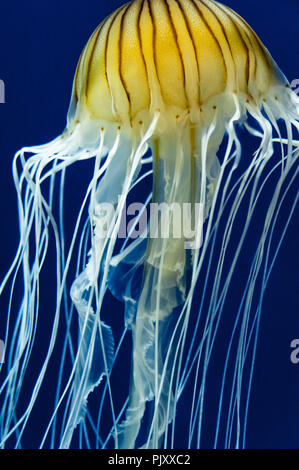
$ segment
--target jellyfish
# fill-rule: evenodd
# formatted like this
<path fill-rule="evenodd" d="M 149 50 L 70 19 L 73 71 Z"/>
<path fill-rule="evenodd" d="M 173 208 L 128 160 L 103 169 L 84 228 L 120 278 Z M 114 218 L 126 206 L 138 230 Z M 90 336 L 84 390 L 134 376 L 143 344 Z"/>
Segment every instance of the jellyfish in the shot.
<path fill-rule="evenodd" d="M 238 14 L 214 0 L 134 0 L 119 7 L 98 26 L 87 43 L 77 64 L 65 131 L 46 145 L 21 148 L 13 159 L 13 176 L 17 192 L 20 238 L 16 255 L 0 287 L 8 298 L 5 362 L 2 366 L 0 426 L 1 447 L 24 448 L 33 437 L 34 422 L 38 422 L 37 446 L 43 448 L 150 448 L 201 447 L 207 422 L 213 447 L 244 448 L 263 299 L 275 261 L 297 204 L 299 101 L 290 84 L 256 34 Z M 84 188 L 68 183 L 75 166 L 87 184 Z M 252 153 L 243 152 L 240 131 L 247 134 L 255 147 Z M 219 387 L 212 391 L 208 381 L 215 371 L 219 373 Z M 215 360 L 215 349 L 225 331 L 222 357 Z M 73 226 L 64 224 L 65 210 L 72 212 Z M 182 429 L 177 425 L 180 402 L 185 424 Z M 243 252 L 249 251 L 251 264 L 242 266 Z M 51 317 L 45 310 L 45 297 L 51 306 Z M 209 395 L 215 394 L 214 409 L 210 408 Z M 285 201 L 290 193 L 292 201 L 286 212 Z M 232 300 L 232 291 L 238 290 L 237 303 Z M 116 311 L 115 304 L 122 304 L 122 316 Z M 276 235 L 282 219 L 284 229 Z M 128 211 L 133 218 L 127 223 Z"/>

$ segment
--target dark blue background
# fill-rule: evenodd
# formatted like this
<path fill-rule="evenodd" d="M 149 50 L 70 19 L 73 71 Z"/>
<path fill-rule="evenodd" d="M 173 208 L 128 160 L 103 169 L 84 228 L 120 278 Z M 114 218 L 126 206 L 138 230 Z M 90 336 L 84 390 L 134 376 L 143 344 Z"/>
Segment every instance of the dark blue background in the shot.
<path fill-rule="evenodd" d="M 2 278 L 8 267 L 17 245 L 18 235 L 16 200 L 11 173 L 12 158 L 16 150 L 23 146 L 44 143 L 59 135 L 64 128 L 75 67 L 81 51 L 92 32 L 102 19 L 122 3 L 122 1 L 76 0 L 29 0 L 0 2 L 0 77 L 6 84 L 6 104 L 0 104 L 0 155 L 1 159 L 0 182 L 0 273 Z M 290 447 L 299 447 L 299 365 L 290 364 L 290 340 L 299 337 L 298 292 L 299 288 L 298 269 L 298 220 L 293 220 L 279 256 L 262 318 L 261 333 L 256 365 L 247 443 L 249 447 L 279 448 Z M 272 0 L 227 0 L 226 3 L 244 17 L 258 34 L 290 81 L 299 77 L 299 0 L 276 1 Z"/>

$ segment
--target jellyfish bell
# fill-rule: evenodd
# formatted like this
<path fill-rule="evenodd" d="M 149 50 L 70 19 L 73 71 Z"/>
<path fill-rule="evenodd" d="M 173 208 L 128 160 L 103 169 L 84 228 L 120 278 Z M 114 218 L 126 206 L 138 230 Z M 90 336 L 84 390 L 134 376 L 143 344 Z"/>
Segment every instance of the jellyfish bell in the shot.
<path fill-rule="evenodd" d="M 89 446 L 92 433 L 98 446 L 133 447 L 173 447 L 175 443 L 177 405 L 188 383 L 193 389 L 192 402 L 186 414 L 190 422 L 188 446 L 200 446 L 206 383 L 215 338 L 238 260 L 266 182 L 275 171 L 279 174 L 265 214 L 232 333 L 232 342 L 241 325 L 234 365 L 235 379 L 227 385 L 227 362 L 224 367 L 215 428 L 215 446 L 218 442 L 220 423 L 227 417 L 225 444 L 229 446 L 236 426 L 236 448 L 244 443 L 249 399 L 241 412 L 241 398 L 250 396 L 250 381 L 242 376 L 244 363 L 254 365 L 254 349 L 248 360 L 249 346 L 257 334 L 261 303 L 273 264 L 269 254 L 273 233 L 282 202 L 297 177 L 299 100 L 270 54 L 246 22 L 229 8 L 210 0 L 136 0 L 122 6 L 103 21 L 95 31 L 81 54 L 75 75 L 66 129 L 61 136 L 45 146 L 26 148 L 17 153 L 14 162 L 14 175 L 18 196 L 21 238 L 18 252 L 1 289 L 23 269 L 24 298 L 19 309 L 8 361 L 8 373 L 0 390 L 4 397 L 1 417 L 3 446 L 12 438 L 20 446 L 47 371 L 59 334 L 60 317 L 66 315 L 65 340 L 58 376 L 54 408 L 41 438 L 41 447 L 51 440 L 51 446 L 70 447 L 79 426 Z M 47 250 L 49 226 L 53 227 L 57 256 L 57 280 L 56 303 L 48 351 L 33 388 L 29 403 L 18 417 L 14 411 L 22 390 L 16 382 L 20 373 L 22 377 L 30 370 L 28 361 L 35 338 L 38 313 L 38 295 L 43 295 L 39 280 Z M 56 176 L 78 160 L 94 160 L 93 175 L 80 208 L 71 243 L 65 249 L 63 224 L 55 219 L 53 196 Z M 153 176 L 146 207 L 167 208 L 167 225 L 173 226 L 167 236 L 162 236 L 166 212 L 157 213 L 154 236 L 149 230 L 150 219 L 142 236 L 131 242 L 129 232 L 119 250 L 117 240 L 126 201 L 134 188 L 142 185 L 148 174 Z M 120 407 L 116 407 L 112 376 L 126 334 L 132 335 L 132 363 L 126 372 L 131 377 L 128 393 Z M 104 300 L 108 290 L 125 304 L 125 328 L 120 340 L 116 345 L 112 328 L 103 319 Z M 243 155 L 236 128 L 242 126 L 261 143 L 252 157 Z M 185 236 L 180 208 L 190 203 L 189 218 L 196 221 L 194 241 Z M 233 229 L 248 196 L 247 212 L 239 239 L 229 255 Z M 77 270 L 69 294 L 68 283 L 76 239 L 80 241 Z M 100 386 L 102 393 L 97 417 L 88 412 L 88 400 Z M 262 276 L 258 307 L 252 302 L 260 272 Z M 227 409 L 222 391 L 230 384 L 232 405 Z M 111 430 L 105 430 L 104 407 L 110 408 Z M 281 161 L 270 167 L 276 143 L 281 154 Z M 243 158 L 247 167 L 235 181 L 233 176 Z M 78 343 L 71 327 L 74 318 L 73 305 L 77 313 Z M 198 312 L 191 308 L 197 295 L 202 298 Z M 64 199 L 64 175 L 60 187 L 60 201 Z M 198 291 L 198 283 L 203 273 L 206 280 Z M 286 134 L 282 134 L 278 120 L 283 120 Z M 68 369 L 66 353 L 71 355 L 72 366 Z M 219 149 L 224 141 L 226 146 L 220 160 Z M 218 252 L 215 247 L 217 237 L 222 238 Z M 200 208 L 200 217 L 195 217 L 196 203 Z M 82 229 L 82 219 L 87 208 L 88 215 Z M 227 361 L 233 349 L 229 343 Z M 32 255 L 31 238 L 36 248 Z M 230 268 L 225 272 L 224 265 L 229 262 Z M 62 410 L 63 420 L 57 419 Z M 46 181 L 48 194 L 43 190 Z M 146 158 L 149 149 L 152 157 Z"/>

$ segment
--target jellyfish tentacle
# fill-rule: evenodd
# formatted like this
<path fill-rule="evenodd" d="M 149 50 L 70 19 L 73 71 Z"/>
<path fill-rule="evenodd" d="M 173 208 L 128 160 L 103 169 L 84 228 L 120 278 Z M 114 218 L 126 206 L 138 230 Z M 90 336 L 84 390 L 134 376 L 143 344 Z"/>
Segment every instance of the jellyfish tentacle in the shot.
<path fill-rule="evenodd" d="M 8 431 L 13 412 L 19 399 L 20 389 L 20 384 L 25 373 L 35 337 L 38 307 L 39 274 L 43 264 L 48 244 L 48 225 L 52 226 L 57 237 L 57 228 L 51 212 L 51 197 L 48 205 L 40 190 L 42 179 L 41 174 L 46 165 L 57 157 L 50 157 L 52 145 L 57 151 L 62 151 L 66 144 L 60 137 L 50 143 L 36 148 L 24 148 L 15 155 L 13 167 L 13 175 L 17 191 L 20 216 L 20 243 L 14 260 L 9 271 L 2 284 L 1 291 L 5 287 L 11 274 L 14 272 L 9 304 L 7 330 L 9 326 L 9 322 L 14 286 L 21 267 L 23 268 L 24 284 L 24 298 L 20 307 L 16 322 L 17 326 L 11 341 L 11 347 L 8 359 L 9 373 L 2 385 L 0 393 L 4 392 L 5 388 L 9 387 L 10 393 L 5 396 L 4 405 L 2 409 L 2 427 L 4 418 L 7 421 L 3 430 L 3 444 L 13 432 L 13 430 Z M 29 261 L 29 244 L 33 233 L 35 237 L 37 248 L 32 268 Z M 30 406 L 16 423 L 13 429 L 17 429 L 24 420 L 22 430 L 19 434 L 18 441 L 25 427 L 29 413 Z M 33 157 L 28 166 L 25 160 L 25 152 L 31 153 L 35 149 L 39 151 L 39 155 Z M 18 160 L 21 160 L 22 167 L 20 176 L 18 175 L 17 164 Z M 23 195 L 23 185 L 25 178 L 30 183 Z M 54 175 L 50 179 L 50 195 L 54 184 Z M 25 168 L 33 167 L 31 176 Z M 56 276 L 59 283 L 59 269 Z M 16 382 L 18 377 L 18 385 Z"/>
<path fill-rule="evenodd" d="M 75 280 L 71 289 L 71 296 L 78 313 L 79 323 L 79 335 L 80 341 L 77 355 L 74 382 L 72 386 L 73 396 L 68 413 L 68 417 L 60 447 L 69 448 L 73 432 L 79 422 L 85 419 L 87 397 L 101 381 L 103 376 L 111 367 L 113 360 L 114 342 L 111 328 L 98 318 L 92 306 L 93 300 L 96 296 L 98 278 L 105 247 L 105 239 L 97 237 L 96 230 L 92 240 L 92 246 L 86 268 Z M 106 159 L 105 165 L 106 171 L 101 181 L 100 189 L 103 201 L 96 186 L 97 180 L 97 169 L 99 162 L 95 163 L 95 174 L 91 193 L 90 216 L 91 223 L 96 227 L 101 225 L 101 218 L 97 213 L 97 209 L 109 194 L 106 183 L 110 176 L 111 161 L 115 163 L 118 168 L 120 157 L 120 132 L 118 132 L 115 141 Z M 102 148 L 100 147 L 98 158 L 102 157 Z M 110 219 L 107 226 L 111 225 Z M 115 184 L 112 189 L 115 190 Z M 115 197 L 111 200 L 114 202 Z"/>
<path fill-rule="evenodd" d="M 16 379 L 24 376 L 32 349 L 36 331 L 36 325 L 38 314 L 38 310 L 35 306 L 36 301 L 38 306 L 39 275 L 47 249 L 48 229 L 49 224 L 53 226 L 56 239 L 57 256 L 59 261 L 59 252 L 57 240 L 58 230 L 55 222 L 51 213 L 51 208 L 40 193 L 40 176 L 43 169 L 47 162 L 47 155 L 42 155 L 38 161 L 39 169 L 36 175 L 36 183 L 31 184 L 29 191 L 33 191 L 29 198 L 29 206 L 27 201 L 28 195 L 28 191 L 26 189 L 24 205 L 23 204 L 21 193 L 18 191 L 20 208 L 24 206 L 24 212 L 19 211 L 26 216 L 20 219 L 21 240 L 20 245 L 22 256 L 13 269 L 16 269 L 13 282 L 13 287 L 15 279 L 22 262 L 24 273 L 24 299 L 20 308 L 17 320 L 18 328 L 14 333 L 12 340 L 12 346 L 9 357 L 10 371 L 7 379 L 10 381 L 11 393 L 6 395 L 5 402 L 9 401 L 9 406 L 7 410 L 6 423 L 7 431 L 4 431 L 2 443 L 4 443 L 14 431 L 22 424 L 22 429 L 18 434 L 17 447 L 24 430 L 32 407 L 35 401 L 41 382 L 43 379 L 45 368 L 50 355 L 50 351 L 45 361 L 28 407 L 22 416 L 16 423 L 14 427 L 8 432 L 8 428 L 11 417 L 11 410 L 15 407 L 18 400 L 20 389 L 19 385 L 16 388 L 14 383 Z M 29 239 L 32 231 L 34 231 L 36 243 L 38 247 L 33 264 L 32 268 L 30 267 L 29 256 Z M 25 221 L 28 216 L 31 221 L 28 227 Z M 54 323 L 52 340 L 55 336 L 55 326 L 58 323 Z M 60 277 L 59 267 L 57 272 L 58 286 Z M 3 415 L 4 417 L 5 406 L 3 406 Z M 2 388 L 3 392 L 3 387 L 8 386 L 6 382 Z M 20 181 L 24 178 L 22 174 Z M 50 186 L 52 186 L 52 177 Z"/>
<path fill-rule="evenodd" d="M 247 175 L 242 175 L 242 180 L 248 183 L 243 188 L 242 192 L 239 192 L 238 197 L 243 198 L 250 188 L 248 184 L 250 180 L 255 181 L 251 190 L 251 202 L 250 204 L 251 208 L 249 211 L 247 225 L 252 218 L 253 212 L 255 208 L 257 200 L 261 192 L 260 188 L 258 193 L 256 188 L 259 188 L 258 181 L 261 180 L 262 173 L 265 172 L 265 169 L 273 153 L 272 145 L 271 130 L 268 123 L 261 114 L 256 114 L 259 121 L 262 126 L 263 132 L 262 142 L 251 167 L 246 173 Z M 253 272 L 253 276 L 250 281 L 251 293 L 247 299 L 248 306 L 250 306 L 250 299 L 252 295 L 252 289 L 256 281 L 257 274 L 260 269 L 257 264 Z M 272 217 L 270 214 L 278 213 L 274 201 L 277 201 L 278 194 L 277 193 L 273 195 L 273 202 L 271 205 L 271 212 L 268 212 L 269 218 L 267 215 L 266 222 L 270 222 Z M 238 417 L 239 411 L 236 415 L 236 406 L 240 400 L 238 391 L 238 394 L 234 396 L 233 402 L 233 413 Z M 269 230 L 266 224 L 257 252 L 258 253 L 261 248 L 264 239 Z M 226 436 L 231 436 L 232 428 L 232 420 L 233 414 L 229 413 L 228 426 L 229 434 Z M 227 287 L 221 295 L 222 299 L 220 304 L 216 307 L 221 313 L 223 302 L 226 296 Z M 243 339 L 240 338 L 240 347 L 245 349 L 245 333 L 242 336 Z M 248 320 L 248 313 L 243 316 L 244 325 Z M 228 240 L 227 235 L 230 232 L 224 232 L 224 240 Z M 217 324 L 213 329 L 216 335 L 217 328 Z M 229 437 L 226 445 L 230 445 L 230 437 Z M 228 277 L 227 282 L 230 282 L 231 274 Z M 264 184 L 263 179 L 261 185 L 261 189 Z M 216 296 L 218 291 L 213 290 Z M 238 204 L 234 210 L 235 212 L 240 202 Z M 236 253 L 237 256 L 239 250 L 239 246 Z M 244 333 L 248 327 L 248 323 L 244 331 Z M 211 304 L 211 308 L 214 309 L 213 304 Z M 241 376 L 239 375 L 239 380 L 242 380 Z M 237 443 L 240 438 L 237 436 Z M 259 260 L 263 259 L 260 255 Z M 221 408 L 221 399 L 220 401 L 220 410 Z M 253 169 L 255 173 L 251 173 Z M 233 260 L 233 265 L 236 263 Z M 247 230 L 244 229 L 245 234 Z M 242 245 L 242 238 L 240 242 Z M 277 186 L 280 187 L 281 183 Z M 238 373 L 240 374 L 240 368 Z"/>
<path fill-rule="evenodd" d="M 131 386 L 130 399 L 125 422 L 121 424 L 121 447 L 133 447 L 140 431 L 140 423 L 145 411 L 146 402 L 155 400 L 153 413 L 144 447 L 156 447 L 161 444 L 161 439 L 169 423 L 174 419 L 175 401 L 174 391 L 177 386 L 178 365 L 182 359 L 181 354 L 175 353 L 177 346 L 180 352 L 184 344 L 184 332 L 188 323 L 184 321 L 184 317 L 174 313 L 176 307 L 183 304 L 183 311 L 190 309 L 186 307 L 186 272 L 192 265 L 192 255 L 189 261 L 186 257 L 186 249 L 187 243 L 184 237 L 182 219 L 176 218 L 185 201 L 197 202 L 203 205 L 204 218 L 207 218 L 214 188 L 218 175 L 219 165 L 216 154 L 225 130 L 218 126 L 216 131 L 216 112 L 214 121 L 205 133 L 198 129 L 197 134 L 198 144 L 192 146 L 191 129 L 189 124 L 180 128 L 175 137 L 171 133 L 153 141 L 152 147 L 154 156 L 156 178 L 154 181 L 153 202 L 174 211 L 167 221 L 166 227 L 172 226 L 172 232 L 168 238 L 162 233 L 165 228 L 163 217 L 155 219 L 155 238 L 149 238 L 144 270 L 142 289 L 138 305 L 136 322 L 133 326 L 134 357 L 133 362 L 133 377 Z M 197 152 L 204 156 L 201 163 L 193 165 L 192 158 L 196 162 Z M 164 343 L 167 335 L 171 337 L 169 349 Z M 203 221 L 196 219 L 199 225 L 197 235 L 201 230 Z M 178 333 L 178 326 L 181 322 L 183 332 Z M 157 285 L 156 289 L 152 290 L 151 285 Z M 177 234 L 178 228 L 182 231 Z"/>
<path fill-rule="evenodd" d="M 17 191 L 20 217 L 20 243 L 11 273 L 15 270 L 13 286 L 20 267 L 23 266 L 24 274 L 24 298 L 17 317 L 17 324 L 21 325 L 14 332 L 11 344 L 9 373 L 7 379 L 16 380 L 18 373 L 22 378 L 25 374 L 28 362 L 34 343 L 38 316 L 38 309 L 34 308 L 35 298 L 38 306 L 39 277 L 43 266 L 48 245 L 49 234 L 48 226 L 52 226 L 54 231 L 57 259 L 57 277 L 56 308 L 49 349 L 41 369 L 29 404 L 25 412 L 9 433 L 4 432 L 3 444 L 22 423 L 22 430 L 18 434 L 17 447 L 25 428 L 29 417 L 37 397 L 46 372 L 47 365 L 50 359 L 56 339 L 58 320 L 62 293 L 65 289 L 65 281 L 72 249 L 69 254 L 65 269 L 64 270 L 60 252 L 61 235 L 52 213 L 52 209 L 55 175 L 80 158 L 90 158 L 94 155 L 90 152 L 83 152 L 78 156 L 76 132 L 71 137 L 66 134 L 50 143 L 42 146 L 25 148 L 16 154 L 13 169 L 14 179 Z M 7 394 L 5 399 L 10 401 L 10 409 L 14 409 L 18 400 L 19 390 L 11 384 L 11 393 Z M 31 265 L 31 252 L 30 245 L 33 237 L 37 246 L 35 257 Z M 48 197 L 43 194 L 42 185 L 49 180 Z M 26 160 L 25 153 L 31 153 L 35 150 L 39 152 Z M 21 173 L 19 177 L 18 160 L 21 164 Z M 6 420 L 6 425 L 9 426 L 9 411 Z M 25 180 L 28 185 L 25 191 L 23 189 Z M 8 383 L 1 387 L 3 392 Z M 73 235 L 75 239 L 78 227 Z M 23 328 L 27 323 L 27 330 Z M 29 334 L 25 336 L 26 330 Z M 18 383 L 22 382 L 21 377 Z M 32 315 L 28 316 L 31 311 Z"/>
<path fill-rule="evenodd" d="M 68 417 L 61 443 L 61 447 L 69 447 L 73 431 L 79 422 L 83 420 L 85 416 L 87 397 L 100 382 L 103 376 L 106 375 L 109 389 L 109 372 L 113 363 L 114 353 L 114 342 L 111 328 L 100 319 L 102 303 L 107 286 L 107 278 L 121 217 L 124 202 L 139 171 L 141 159 L 147 148 L 146 142 L 155 128 L 159 116 L 155 115 L 153 121 L 136 149 L 119 128 L 115 143 L 108 155 L 106 162 L 106 171 L 100 183 L 91 196 L 90 211 L 90 217 L 93 227 L 92 245 L 89 256 L 89 260 L 84 270 L 72 284 L 71 295 L 79 315 L 79 331 L 80 343 L 76 361 L 76 369 L 74 382 L 72 388 L 73 397 L 68 413 Z M 111 391 L 109 390 L 114 426 L 116 431 L 116 421 Z M 117 444 L 117 431 L 115 437 Z M 115 210 L 109 211 L 110 207 Z M 93 300 L 96 305 L 92 306 Z"/>
<path fill-rule="evenodd" d="M 176 274 L 170 252 L 169 260 L 164 263 L 164 275 L 159 278 L 160 266 L 160 258 L 166 257 L 164 245 L 169 241 L 161 238 L 150 239 L 147 250 L 142 289 L 138 304 L 136 322 L 133 326 L 133 338 L 134 348 L 133 371 L 134 377 L 131 387 L 129 407 L 126 414 L 126 420 L 121 426 L 123 439 L 121 443 L 122 447 L 133 447 L 139 431 L 140 422 L 143 416 L 145 408 L 145 403 L 153 397 L 157 391 L 157 378 L 161 364 L 157 354 L 156 345 L 160 343 L 156 339 L 161 333 L 163 326 L 161 321 L 163 316 L 168 317 L 176 304 L 175 296 L 170 289 L 176 289 L 176 282 L 170 278 L 180 277 L 180 267 Z M 165 149 L 159 149 L 159 153 L 156 157 L 157 165 L 161 165 L 160 158 L 164 151 L 164 156 L 168 161 L 163 160 L 164 168 L 155 169 L 159 179 L 154 184 L 153 204 L 160 200 L 164 201 L 164 194 L 156 194 L 163 190 L 163 182 L 168 196 L 167 202 L 171 201 L 169 197 L 173 191 L 173 168 L 172 161 L 175 161 L 178 152 L 176 147 L 170 140 L 167 155 Z M 163 276 L 164 286 L 156 293 L 151 293 L 151 284 L 158 285 L 160 280 Z M 181 264 L 183 271 L 185 262 L 184 252 Z M 183 240 L 174 240 L 179 247 Z M 167 276 L 169 285 L 167 294 Z M 179 159 L 181 167 L 182 155 Z M 160 141 L 163 145 L 166 139 Z M 161 221 L 157 223 L 161 228 Z"/>

